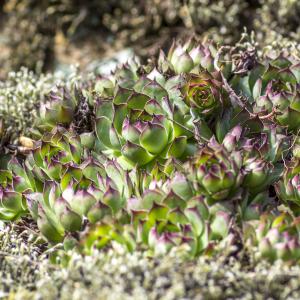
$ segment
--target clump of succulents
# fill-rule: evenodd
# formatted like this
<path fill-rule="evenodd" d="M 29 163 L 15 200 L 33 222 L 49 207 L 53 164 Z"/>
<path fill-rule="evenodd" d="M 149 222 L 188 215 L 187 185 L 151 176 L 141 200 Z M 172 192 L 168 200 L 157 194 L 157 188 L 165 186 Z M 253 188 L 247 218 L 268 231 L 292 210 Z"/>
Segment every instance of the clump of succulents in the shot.
<path fill-rule="evenodd" d="M 179 174 L 165 182 L 162 187 L 154 182 L 149 182 L 149 188 L 140 195 L 132 196 L 134 188 L 130 174 L 122 169 L 116 162 L 110 161 L 103 163 L 89 155 L 80 143 L 80 138 L 61 127 L 56 127 L 49 133 L 45 133 L 23 165 L 14 159 L 10 162 L 9 167 L 13 176 L 9 174 L 2 174 L 6 179 L 1 190 L 1 219 L 8 220 L 15 220 L 30 212 L 43 236 L 51 243 L 65 242 L 67 248 L 77 240 L 75 234 L 85 229 L 86 225 L 84 220 L 88 220 L 90 229 L 81 238 L 80 247 L 85 251 L 89 251 L 90 246 L 102 248 L 112 241 L 117 241 L 131 250 L 139 246 L 147 246 L 156 253 L 165 253 L 175 246 L 187 245 L 193 256 L 212 248 L 215 240 L 227 238 L 230 228 L 231 212 L 220 209 L 211 213 L 205 203 L 201 199 L 193 198 L 193 190 L 189 183 L 184 176 Z"/>
<path fill-rule="evenodd" d="M 250 245 L 256 245 L 258 249 L 258 255 L 259 255 L 271 261 L 278 259 L 281 259 L 285 261 L 299 261 L 300 257 L 299 240 L 299 219 L 294 219 L 287 213 L 283 213 L 277 216 L 269 213 L 264 213 L 260 218 L 260 220 L 251 221 L 245 224 L 245 238 L 249 240 Z"/>
<path fill-rule="evenodd" d="M 234 56 L 227 48 L 218 47 L 209 42 L 201 44 L 194 38 L 185 43 L 174 42 L 168 54 L 160 53 L 158 60 L 143 66 L 135 59 L 118 68 L 110 75 L 90 77 L 85 81 L 72 81 L 51 91 L 41 104 L 33 132 L 39 140 L 33 142 L 25 160 L 14 158 L 8 163 L 8 170 L 0 171 L 0 218 L 7 221 L 16 221 L 26 217 L 32 218 L 44 238 L 57 249 L 73 249 L 89 255 L 96 249 L 106 249 L 117 243 L 130 252 L 142 249 L 153 255 L 164 255 L 176 248 L 181 249 L 190 256 L 213 255 L 221 249 L 232 256 L 249 244 L 256 246 L 264 258 L 290 260 L 286 257 L 291 254 L 291 260 L 298 260 L 299 239 L 296 220 L 290 216 L 297 216 L 299 139 L 296 135 L 298 129 L 298 61 L 290 56 L 269 57 L 262 61 L 256 57 L 255 50 Z M 279 225 L 274 219 L 281 209 L 292 211 Z M 277 240 L 271 240 L 275 229 L 279 232 Z M 262 214 L 271 210 L 272 214 L 262 218 Z M 279 202 L 289 207 L 278 208 Z"/>
<path fill-rule="evenodd" d="M 263 115 L 267 116 L 269 114 L 270 118 L 278 124 L 290 130 L 296 131 L 299 127 L 299 109 L 298 105 L 299 99 L 298 91 L 299 79 L 299 67 L 297 61 L 281 53 L 279 56 L 273 59 L 271 58 L 264 63 L 258 62 L 255 68 L 254 68 L 245 76 L 241 78 L 237 76 L 233 80 L 233 84 L 237 90 L 243 92 L 250 102 L 254 103 L 253 111 L 259 115 Z"/>
<path fill-rule="evenodd" d="M 9 167 L 14 177 L 7 176 L 6 186 L 1 189 L 1 219 L 12 220 L 30 212 L 36 221 L 41 232 L 50 242 L 56 243 L 63 240 L 65 233 L 81 230 L 84 216 L 93 223 L 102 219 L 106 215 L 115 216 L 124 205 L 125 198 L 130 196 L 130 189 L 129 178 L 126 182 L 126 172 L 112 162 L 107 162 L 105 166 L 86 154 L 80 142 L 80 138 L 62 128 L 54 128 L 50 133 L 46 132 L 22 166 L 16 159 L 11 160 Z"/>
<path fill-rule="evenodd" d="M 95 129 L 98 138 L 97 143 L 98 151 L 102 150 L 109 155 L 115 156 L 132 166 L 144 166 L 152 162 L 167 159 L 171 157 L 179 158 L 193 151 L 193 128 L 192 117 L 189 113 L 189 107 L 184 103 L 180 90 L 184 80 L 181 76 L 172 76 L 168 78 L 154 68 L 150 73 L 143 75 L 139 75 L 136 70 L 125 67 L 116 72 L 116 82 L 111 82 L 110 95 L 107 95 L 108 89 L 100 91 L 100 96 L 95 106 L 95 114 L 96 118 Z"/>
<path fill-rule="evenodd" d="M 140 248 L 145 249 L 149 249 L 153 254 L 160 255 L 165 254 L 173 248 L 183 248 L 192 256 L 196 256 L 202 253 L 209 255 L 214 252 L 218 241 L 223 240 L 225 245 L 228 247 L 232 245 L 234 238 L 230 233 L 232 218 L 231 212 L 222 207 L 209 208 L 201 197 L 193 197 L 193 191 L 191 185 L 182 174 L 176 174 L 174 178 L 168 180 L 164 183 L 152 182 L 142 195 L 130 197 L 127 201 L 126 207 L 127 212 L 130 217 L 130 226 L 120 227 L 103 223 L 95 224 L 88 232 L 81 242 L 86 251 L 90 252 L 91 246 L 102 248 L 109 242 L 113 240 L 125 245 L 129 251 Z"/>

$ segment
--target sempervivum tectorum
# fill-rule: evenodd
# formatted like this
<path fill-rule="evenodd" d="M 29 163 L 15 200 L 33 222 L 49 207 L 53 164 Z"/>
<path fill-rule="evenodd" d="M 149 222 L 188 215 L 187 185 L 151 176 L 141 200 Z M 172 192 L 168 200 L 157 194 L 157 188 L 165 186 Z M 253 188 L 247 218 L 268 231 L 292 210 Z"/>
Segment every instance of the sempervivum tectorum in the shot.
<path fill-rule="evenodd" d="M 223 88 L 222 78 L 219 72 L 210 73 L 206 71 L 202 71 L 197 74 L 193 74 L 187 75 L 186 79 L 186 83 L 183 88 L 184 99 L 189 107 L 192 108 L 193 112 L 199 117 L 207 119 L 213 115 L 215 118 L 221 112 L 224 107 L 228 105 L 228 96 Z"/>
<path fill-rule="evenodd" d="M 194 39 L 190 39 L 185 43 L 176 42 L 174 41 L 166 57 L 162 50 L 159 58 L 159 65 L 160 69 L 164 72 L 168 70 L 173 70 L 176 74 L 185 73 L 198 73 L 201 69 L 205 69 L 210 72 L 214 70 L 214 56 L 216 52 L 215 46 L 211 43 L 202 44 Z"/>
<path fill-rule="evenodd" d="M 300 168 L 299 159 L 294 158 L 294 160 L 288 163 L 281 178 L 275 186 L 278 197 L 288 205 L 292 208 L 294 214 L 299 215 L 300 213 Z"/>
<path fill-rule="evenodd" d="M 111 156 L 119 157 L 119 161 L 123 161 L 132 166 L 144 166 L 152 162 L 162 159 L 173 157 L 179 158 L 191 149 L 190 142 L 193 141 L 193 131 L 192 116 L 188 114 L 189 109 L 182 100 L 179 88 L 182 86 L 182 78 L 178 77 L 173 77 L 167 80 L 159 73 L 155 70 L 149 74 L 141 77 L 129 88 L 118 84 L 115 88 L 115 94 L 112 101 L 110 99 L 106 100 L 101 99 L 96 106 L 96 124 L 95 128 L 98 139 L 97 143 L 98 149 L 103 151 Z"/>
<path fill-rule="evenodd" d="M 300 106 L 299 85 L 300 81 L 299 70 L 299 64 L 295 63 L 292 59 L 282 54 L 275 59 L 270 59 L 266 65 L 258 63 L 255 68 L 250 71 L 247 76 L 241 77 L 238 74 L 232 81 L 233 86 L 239 91 L 243 92 L 244 95 L 247 96 L 254 105 L 254 112 L 261 116 L 265 116 L 269 115 L 269 120 L 272 119 L 278 124 L 285 127 L 293 131 L 299 129 L 300 123 Z"/>
<path fill-rule="evenodd" d="M 256 145 L 251 139 L 243 138 L 241 126 L 236 126 L 225 136 L 222 143 L 218 143 L 214 137 L 210 139 L 207 145 L 203 146 L 188 164 L 191 170 L 189 177 L 194 184 L 196 190 L 207 198 L 208 203 L 214 203 L 218 201 L 229 200 L 235 197 L 242 187 L 250 192 L 250 194 L 254 195 L 260 192 L 269 185 L 277 178 L 278 174 L 274 172 L 274 167 L 268 161 L 264 159 Z"/>
<path fill-rule="evenodd" d="M 64 125 L 68 125 L 72 122 L 74 115 L 76 106 L 78 101 L 75 96 L 71 94 L 71 93 L 67 88 L 63 87 L 57 87 L 56 90 L 52 90 L 49 95 L 47 100 L 41 104 L 39 118 L 35 125 L 41 130 L 44 131 L 50 131 L 54 127 L 59 124 Z"/>
<path fill-rule="evenodd" d="M 241 172 L 242 162 L 241 152 L 237 152 L 232 155 L 221 145 L 217 143 L 215 139 L 211 139 L 210 143 L 199 151 L 196 155 L 192 163 L 192 174 L 193 180 L 199 193 L 205 195 L 210 203 L 212 203 L 230 198 L 236 193 L 242 182 L 243 177 Z"/>
<path fill-rule="evenodd" d="M 12 177 L 1 191 L 1 219 L 16 219 L 29 211 L 37 222 L 42 234 L 51 242 L 55 243 L 63 240 L 66 232 L 80 231 L 84 217 L 93 223 L 98 221 L 107 215 L 115 217 L 125 204 L 125 199 L 131 195 L 131 186 L 128 174 L 121 169 L 115 162 L 109 161 L 103 164 L 92 158 L 86 156 L 78 137 L 62 128 L 55 128 L 52 132 L 44 134 L 42 140 L 38 142 L 35 148 L 22 166 L 15 158 L 10 162 L 9 167 L 12 173 Z"/>
<path fill-rule="evenodd" d="M 233 238 L 230 234 L 232 219 L 231 213 L 223 207 L 215 208 L 211 211 L 201 197 L 193 197 L 193 192 L 190 184 L 182 174 L 177 174 L 173 179 L 166 181 L 162 186 L 154 181 L 146 191 L 139 197 L 131 197 L 127 203 L 127 211 L 131 219 L 130 226 L 127 225 L 122 228 L 119 223 L 109 224 L 102 222 L 93 226 L 82 238 L 81 245 L 84 251 L 88 251 L 93 247 L 101 248 L 105 246 L 113 240 L 119 243 L 130 250 L 138 247 L 160 255 L 166 253 L 175 247 L 184 247 L 190 256 L 194 256 L 205 253 L 208 254 L 212 253 L 220 240 L 227 239 L 229 244 L 232 244 Z"/>
<path fill-rule="evenodd" d="M 283 213 L 277 216 L 270 213 L 265 213 L 260 218 L 260 220 L 253 220 L 244 224 L 244 236 L 247 246 L 253 249 L 253 245 L 257 247 L 257 253 L 259 257 L 262 257 L 268 260 L 273 261 L 277 259 L 294 262 L 299 261 L 300 257 L 300 247 L 299 224 L 299 219 L 293 219 L 288 213 Z"/>

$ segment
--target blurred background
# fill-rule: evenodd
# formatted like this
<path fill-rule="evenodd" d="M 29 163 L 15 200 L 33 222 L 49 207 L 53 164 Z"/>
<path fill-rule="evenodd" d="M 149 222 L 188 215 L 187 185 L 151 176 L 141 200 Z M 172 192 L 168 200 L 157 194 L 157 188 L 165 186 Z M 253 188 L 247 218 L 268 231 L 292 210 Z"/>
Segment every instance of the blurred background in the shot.
<path fill-rule="evenodd" d="M 82 69 L 90 69 L 102 62 L 112 59 L 126 57 L 134 53 L 142 59 L 156 55 L 160 48 L 168 48 L 173 38 L 185 38 L 192 35 L 210 39 L 228 44 L 235 44 L 240 38 L 242 33 L 246 31 L 253 40 L 260 46 L 271 45 L 275 48 L 277 44 L 290 45 L 292 39 L 295 47 L 300 40 L 300 1 L 294 0 L 144 0 L 0 0 L 0 79 L 5 78 L 8 72 L 24 66 L 38 73 L 47 71 L 68 70 L 70 64 L 79 64 Z"/>

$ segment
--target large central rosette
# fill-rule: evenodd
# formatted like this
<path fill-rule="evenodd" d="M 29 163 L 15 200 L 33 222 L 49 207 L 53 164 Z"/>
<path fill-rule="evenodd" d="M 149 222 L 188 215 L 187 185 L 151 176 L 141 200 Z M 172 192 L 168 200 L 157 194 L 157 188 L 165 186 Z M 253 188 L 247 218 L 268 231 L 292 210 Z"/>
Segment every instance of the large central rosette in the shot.
<path fill-rule="evenodd" d="M 175 85 L 171 81 L 164 84 L 169 87 L 170 92 L 155 80 L 151 80 L 146 77 L 137 82 L 133 88 L 125 88 L 118 86 L 113 99 L 100 99 L 96 107 L 96 129 L 98 150 L 103 152 L 112 157 L 117 157 L 122 164 L 126 163 L 129 167 L 138 166 L 145 166 L 151 162 L 162 160 L 172 157 L 180 158 L 186 154 L 190 148 L 189 142 L 193 137 L 193 130 L 192 117 L 186 115 L 184 111 L 170 100 L 170 94 L 177 90 L 176 83 L 174 79 Z"/>

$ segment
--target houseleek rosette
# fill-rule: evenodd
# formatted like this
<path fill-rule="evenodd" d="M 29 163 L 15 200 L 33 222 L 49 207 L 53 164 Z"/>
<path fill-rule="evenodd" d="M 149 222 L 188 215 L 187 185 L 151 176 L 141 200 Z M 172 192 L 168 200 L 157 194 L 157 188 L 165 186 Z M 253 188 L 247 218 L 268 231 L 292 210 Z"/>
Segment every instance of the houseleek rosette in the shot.
<path fill-rule="evenodd" d="M 241 155 L 238 151 L 232 155 L 223 147 L 217 143 L 215 139 L 212 139 L 209 144 L 199 151 L 195 157 L 192 164 L 192 172 L 197 189 L 199 193 L 205 195 L 210 203 L 212 203 L 226 199 L 234 194 L 242 183 L 242 174 L 240 173 L 241 163 Z"/>
<path fill-rule="evenodd" d="M 188 166 L 190 170 L 189 178 L 193 181 L 198 193 L 205 196 L 210 204 L 220 201 L 229 200 L 235 197 L 242 188 L 246 189 L 248 192 L 254 196 L 271 184 L 278 178 L 277 169 L 262 156 L 254 140 L 243 137 L 241 126 L 236 126 L 226 134 L 221 144 L 219 144 L 213 136 L 208 143 L 197 152 Z"/>
<path fill-rule="evenodd" d="M 278 124 L 287 128 L 292 131 L 299 129 L 300 123 L 300 111 L 299 84 L 300 80 L 299 71 L 299 64 L 295 63 L 293 59 L 281 53 L 276 59 L 269 59 L 268 64 L 257 63 L 256 67 L 251 70 L 248 75 L 243 77 L 237 76 L 232 80 L 232 84 L 235 89 L 247 96 L 254 105 L 254 112 L 260 115 L 266 115 L 271 114 L 269 119 L 273 119 Z"/>
<path fill-rule="evenodd" d="M 192 118 L 185 115 L 187 110 L 177 106 L 175 102 L 178 101 L 176 89 L 169 92 L 154 80 L 144 77 L 136 85 L 134 89 L 123 88 L 120 86 L 116 88 L 116 93 L 113 100 L 100 100 L 96 106 L 96 124 L 95 128 L 98 139 L 98 149 L 113 157 L 118 157 L 119 161 L 123 161 L 132 166 L 144 166 L 150 163 L 159 160 L 163 160 L 171 157 L 180 158 L 190 149 L 189 143 L 193 136 Z"/>
<path fill-rule="evenodd" d="M 185 73 L 198 73 L 200 69 L 205 69 L 210 72 L 214 70 L 214 54 L 216 53 L 216 49 L 212 43 L 208 42 L 202 44 L 194 39 L 189 39 L 186 43 L 174 42 L 173 43 L 166 57 L 161 50 L 158 63 L 160 68 L 163 72 L 170 70 L 174 71 L 176 74 Z"/>
<path fill-rule="evenodd" d="M 54 90 L 52 90 L 48 96 L 48 98 L 45 102 L 41 104 L 40 109 L 39 117 L 36 123 L 36 125 L 40 130 L 45 131 L 51 131 L 51 129 L 57 125 L 68 125 L 72 122 L 75 112 L 76 107 L 78 100 L 75 94 L 70 91 L 65 87 L 58 87 Z"/>
<path fill-rule="evenodd" d="M 244 224 L 244 238 L 245 238 L 247 247 L 257 247 L 257 255 L 272 262 L 278 259 L 291 262 L 296 262 L 300 260 L 299 227 L 299 219 L 294 219 L 287 213 L 276 215 L 267 212 L 260 216 L 260 220 L 253 220 Z"/>
<path fill-rule="evenodd" d="M 283 202 L 292 207 L 293 211 L 298 216 L 300 212 L 300 170 L 299 161 L 296 157 L 293 161 L 289 162 L 289 165 L 286 167 L 282 177 L 275 186 L 278 195 L 280 199 L 284 201 Z"/>
<path fill-rule="evenodd" d="M 218 114 L 218 111 L 226 104 L 227 100 L 222 85 L 222 79 L 219 73 L 208 73 L 207 71 L 203 71 L 198 74 L 193 74 L 188 76 L 183 91 L 187 105 L 193 109 L 199 117 L 208 117 L 214 114 Z"/>

